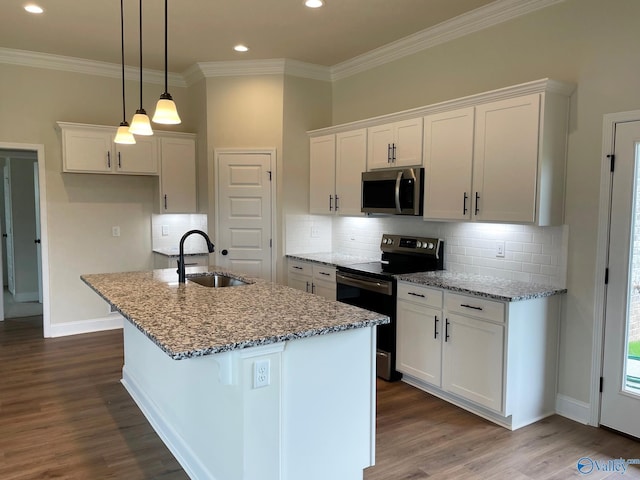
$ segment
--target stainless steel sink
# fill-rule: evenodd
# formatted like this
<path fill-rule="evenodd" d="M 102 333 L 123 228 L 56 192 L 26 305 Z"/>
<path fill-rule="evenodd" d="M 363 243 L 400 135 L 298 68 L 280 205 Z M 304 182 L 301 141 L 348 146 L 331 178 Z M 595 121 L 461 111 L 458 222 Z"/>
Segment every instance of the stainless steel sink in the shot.
<path fill-rule="evenodd" d="M 233 277 L 221 274 L 213 274 L 209 275 L 190 275 L 185 278 L 189 281 L 206 287 L 215 288 L 238 286 L 248 285 L 248 283 Z"/>

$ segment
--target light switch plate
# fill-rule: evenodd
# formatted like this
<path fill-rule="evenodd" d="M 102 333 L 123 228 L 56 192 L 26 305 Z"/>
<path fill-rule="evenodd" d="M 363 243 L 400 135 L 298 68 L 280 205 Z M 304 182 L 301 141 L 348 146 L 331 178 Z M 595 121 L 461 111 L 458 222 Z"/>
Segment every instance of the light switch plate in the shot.
<path fill-rule="evenodd" d="M 120 235 L 120 227 L 118 226 L 112 226 L 112 236 L 115 237 L 119 237 Z"/>
<path fill-rule="evenodd" d="M 503 241 L 496 241 L 496 248 L 495 253 L 496 257 L 505 257 L 505 242 Z"/>
<path fill-rule="evenodd" d="M 167 225 L 162 225 L 162 236 L 168 236 L 169 234 L 169 226 Z"/>
<path fill-rule="evenodd" d="M 320 228 L 318 227 L 311 227 L 311 238 L 319 238 L 320 236 Z"/>

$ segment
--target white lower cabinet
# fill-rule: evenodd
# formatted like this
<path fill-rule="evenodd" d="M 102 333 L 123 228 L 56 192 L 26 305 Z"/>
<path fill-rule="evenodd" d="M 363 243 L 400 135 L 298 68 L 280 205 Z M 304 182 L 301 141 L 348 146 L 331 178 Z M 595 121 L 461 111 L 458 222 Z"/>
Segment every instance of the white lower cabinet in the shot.
<path fill-rule="evenodd" d="M 446 391 L 498 412 L 502 411 L 503 386 L 504 332 L 504 327 L 493 323 L 448 312 L 445 321 L 445 337 L 443 341 L 442 370 L 443 383 L 442 388 Z"/>
<path fill-rule="evenodd" d="M 290 287 L 318 295 L 331 300 L 336 300 L 336 285 L 335 268 L 330 266 L 310 263 L 310 262 L 288 259 L 288 270 L 287 283 Z"/>
<path fill-rule="evenodd" d="M 402 372 L 404 381 L 510 429 L 516 429 L 555 413 L 559 296 L 554 296 L 514 302 L 504 302 L 427 287 L 405 282 L 398 282 L 397 321 L 397 369 Z"/>

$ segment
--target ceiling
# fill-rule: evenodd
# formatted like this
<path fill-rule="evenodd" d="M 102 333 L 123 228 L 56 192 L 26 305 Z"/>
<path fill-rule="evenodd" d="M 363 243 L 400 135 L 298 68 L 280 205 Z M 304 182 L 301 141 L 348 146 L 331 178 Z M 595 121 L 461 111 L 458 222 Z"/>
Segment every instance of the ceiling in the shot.
<path fill-rule="evenodd" d="M 169 5 L 169 71 L 182 73 L 197 62 L 285 58 L 327 66 L 335 65 L 407 36 L 488 4 L 494 0 L 325 0 L 325 6 L 319 9 L 306 8 L 301 0 L 170 0 Z M 0 31 L 0 47 L 46 53 L 119 64 L 120 60 L 120 2 L 116 0 L 31 0 L 46 10 L 40 15 L 28 14 L 23 8 L 28 0 L 2 0 L 2 27 Z M 143 67 L 149 69 L 164 70 L 163 42 L 164 0 L 143 0 Z M 139 1 L 125 0 L 125 64 L 138 67 L 138 41 Z M 243 54 L 233 51 L 233 45 L 245 43 L 251 50 Z"/>

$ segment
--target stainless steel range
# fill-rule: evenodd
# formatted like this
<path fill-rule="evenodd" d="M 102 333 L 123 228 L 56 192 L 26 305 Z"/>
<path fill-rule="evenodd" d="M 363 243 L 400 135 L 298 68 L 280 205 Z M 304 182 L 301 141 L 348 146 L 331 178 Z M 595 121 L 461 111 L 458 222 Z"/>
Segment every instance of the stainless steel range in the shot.
<path fill-rule="evenodd" d="M 382 251 L 381 261 L 371 262 L 337 267 L 337 300 L 346 303 L 387 315 L 391 318 L 391 323 L 377 327 L 377 375 L 385 380 L 392 381 L 400 379 L 402 375 L 395 370 L 396 352 L 396 298 L 397 284 L 394 274 L 440 270 L 444 268 L 443 255 L 443 241 L 435 238 L 383 234 L 380 246 Z"/>

